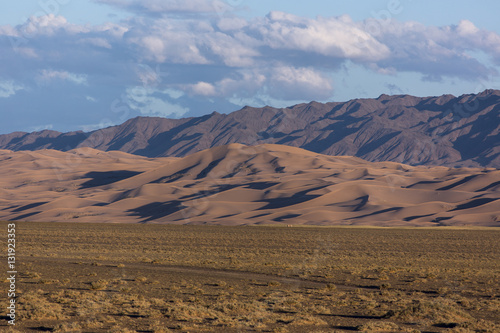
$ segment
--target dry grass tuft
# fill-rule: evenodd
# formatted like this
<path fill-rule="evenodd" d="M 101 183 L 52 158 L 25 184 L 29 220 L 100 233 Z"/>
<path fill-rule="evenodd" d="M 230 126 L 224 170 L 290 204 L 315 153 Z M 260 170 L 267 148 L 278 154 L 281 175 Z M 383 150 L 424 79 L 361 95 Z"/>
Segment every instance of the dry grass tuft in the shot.
<path fill-rule="evenodd" d="M 446 324 L 470 322 L 474 320 L 473 317 L 464 311 L 453 301 L 442 298 L 438 298 L 433 300 L 416 300 L 406 306 L 402 309 L 395 311 L 389 311 L 386 316 L 388 318 L 406 321 L 415 322 L 423 320 L 427 320 L 436 324 Z"/>
<path fill-rule="evenodd" d="M 68 318 L 63 311 L 63 307 L 59 304 L 50 302 L 46 297 L 45 293 L 40 290 L 28 292 L 22 295 L 18 299 L 18 304 L 19 306 L 18 311 L 19 319 L 42 320 L 63 320 Z"/>
<path fill-rule="evenodd" d="M 366 324 L 357 327 L 357 330 L 363 332 L 402 332 L 401 327 L 398 325 L 392 322 L 382 321 L 373 321 Z"/>
<path fill-rule="evenodd" d="M 109 281 L 103 280 L 96 280 L 98 281 L 94 281 L 90 282 L 90 288 L 93 290 L 102 290 L 106 288 L 109 284 Z"/>

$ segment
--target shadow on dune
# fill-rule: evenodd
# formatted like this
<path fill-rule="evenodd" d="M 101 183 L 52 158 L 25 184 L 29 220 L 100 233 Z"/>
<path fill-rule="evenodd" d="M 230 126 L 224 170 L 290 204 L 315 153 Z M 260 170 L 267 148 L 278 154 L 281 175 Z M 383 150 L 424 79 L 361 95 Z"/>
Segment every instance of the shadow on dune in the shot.
<path fill-rule="evenodd" d="M 446 191 L 452 189 L 469 181 L 473 179 L 479 175 L 472 175 L 466 177 L 461 180 L 447 186 L 442 187 L 437 189 L 437 191 Z"/>
<path fill-rule="evenodd" d="M 29 204 L 17 208 L 11 211 L 14 212 L 20 212 L 33 208 L 43 205 L 49 202 L 37 202 Z"/>
<path fill-rule="evenodd" d="M 261 182 L 257 182 L 249 183 L 243 185 L 244 188 L 259 190 L 261 190 L 266 189 L 279 184 L 278 182 L 262 181 Z"/>
<path fill-rule="evenodd" d="M 500 181 L 496 181 L 485 187 L 475 191 L 476 192 L 486 191 L 496 186 L 500 185 Z"/>
<path fill-rule="evenodd" d="M 142 223 L 144 223 L 165 217 L 181 210 L 187 208 L 181 204 L 181 201 L 175 200 L 167 202 L 155 202 L 138 207 L 127 211 L 133 214 L 130 214 L 134 216 L 139 216 L 143 219 Z"/>
<path fill-rule="evenodd" d="M 80 189 L 89 188 L 99 186 L 108 185 L 140 174 L 141 172 L 132 171 L 124 170 L 119 170 L 115 171 L 101 172 L 92 171 L 94 172 L 89 172 L 81 178 L 92 178 L 87 181 L 81 185 Z"/>
<path fill-rule="evenodd" d="M 279 217 L 273 219 L 273 221 L 280 222 L 282 222 L 286 220 L 295 218 L 301 216 L 301 214 L 289 214 Z"/>
<path fill-rule="evenodd" d="M 458 205 L 455 209 L 451 210 L 452 211 L 462 210 L 467 209 L 478 207 L 494 201 L 499 200 L 499 198 L 479 198 L 463 204 Z"/>
<path fill-rule="evenodd" d="M 413 220 L 416 219 L 426 217 L 432 216 L 435 214 L 433 213 L 429 214 L 421 215 L 411 216 L 403 218 L 403 220 L 408 222 Z"/>
<path fill-rule="evenodd" d="M 16 217 L 16 221 L 17 219 L 18 221 L 27 219 L 29 217 L 36 215 L 40 213 L 40 211 L 36 211 L 36 212 L 29 213 L 21 215 Z"/>
<path fill-rule="evenodd" d="M 404 207 L 392 207 L 390 208 L 384 209 L 376 211 L 375 212 L 363 215 L 354 217 L 355 219 L 368 217 L 380 214 L 389 212 L 398 211 L 402 209 Z"/>
<path fill-rule="evenodd" d="M 228 184 L 225 184 L 221 185 L 214 185 L 209 189 L 204 190 L 200 190 L 199 192 L 183 196 L 178 199 L 184 200 L 189 199 L 187 200 L 192 200 L 210 196 L 213 195 L 238 187 L 240 187 L 240 185 Z"/>
<path fill-rule="evenodd" d="M 259 210 L 272 209 L 281 208 L 298 204 L 306 202 L 319 197 L 322 195 L 312 195 L 307 193 L 327 187 L 329 185 L 325 185 L 314 188 L 298 192 L 289 197 L 270 199 L 259 200 L 256 202 L 267 202 L 266 206 L 259 208 Z"/>

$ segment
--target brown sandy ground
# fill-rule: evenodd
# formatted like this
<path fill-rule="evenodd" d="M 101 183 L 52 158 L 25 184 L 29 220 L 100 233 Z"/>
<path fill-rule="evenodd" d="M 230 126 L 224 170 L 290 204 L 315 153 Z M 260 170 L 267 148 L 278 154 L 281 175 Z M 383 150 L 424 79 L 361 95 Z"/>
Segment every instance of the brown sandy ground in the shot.
<path fill-rule="evenodd" d="M 425 226 L 455 225 L 500 226 L 500 170 L 491 168 L 487 169 L 411 166 L 389 162 L 372 163 L 351 157 L 337 157 L 318 154 L 301 149 L 280 145 L 245 146 L 240 144 L 232 144 L 202 151 L 183 158 L 168 158 L 150 159 L 121 152 L 103 152 L 87 148 L 66 152 L 47 150 L 32 152 L 0 151 L 0 219 L 51 222 L 144 222 L 186 224 L 213 224 L 234 225 L 249 224 Z"/>
<path fill-rule="evenodd" d="M 417 228 L 304 227 L 192 226 L 121 224 L 25 223 L 18 222 L 16 227 L 18 283 L 18 320 L 14 332 L 351 332 L 500 332 L 500 259 L 499 228 Z M 0 223 L 2 247 L 6 248 L 6 223 Z M 7 284 L 4 280 L 0 296 L 1 304 L 5 304 Z M 6 321 L 2 321 L 0 330 L 8 332 Z M 2 317 L 6 313 L 2 305 Z"/>

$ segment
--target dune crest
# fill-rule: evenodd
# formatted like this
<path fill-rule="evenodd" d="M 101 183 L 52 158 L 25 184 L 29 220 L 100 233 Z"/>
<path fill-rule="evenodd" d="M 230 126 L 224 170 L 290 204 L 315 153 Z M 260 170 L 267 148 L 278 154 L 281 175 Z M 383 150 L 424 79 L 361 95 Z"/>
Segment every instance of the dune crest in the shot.
<path fill-rule="evenodd" d="M 249 224 L 421 226 L 455 225 L 500 226 L 500 170 L 489 168 L 460 168 L 412 166 L 391 162 L 368 162 L 356 157 L 322 155 L 298 148 L 274 144 L 247 146 L 240 144 L 230 144 L 209 149 L 181 158 L 148 158 L 117 151 L 105 152 L 89 148 L 80 148 L 66 152 L 43 150 L 33 152 L 0 150 L 0 165 L 3 171 L 0 180 L 0 220 L 56 221 L 134 223 L 216 224 L 235 225 Z"/>

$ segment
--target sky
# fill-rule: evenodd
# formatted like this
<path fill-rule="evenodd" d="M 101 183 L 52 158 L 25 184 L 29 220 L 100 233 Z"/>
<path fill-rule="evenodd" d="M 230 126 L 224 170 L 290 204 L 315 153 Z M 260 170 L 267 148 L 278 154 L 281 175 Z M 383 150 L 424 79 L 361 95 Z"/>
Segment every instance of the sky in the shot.
<path fill-rule="evenodd" d="M 92 130 L 118 124 L 137 116 L 154 116 L 174 118 L 198 116 L 216 111 L 226 113 L 241 109 L 244 105 L 284 107 L 311 101 L 345 101 L 356 98 L 375 98 L 382 94 L 408 94 L 417 96 L 458 95 L 500 88 L 500 2 L 495 0 L 472 1 L 384 0 L 359 0 L 355 1 L 325 0 L 294 1 L 276 0 L 90 0 L 25 0 L 21 2 L 10 2 L 0 12 L 0 133 L 49 129 L 60 131 Z"/>

